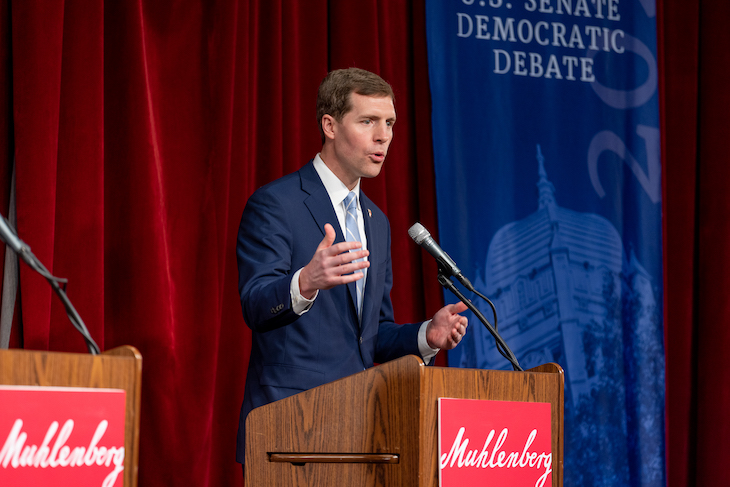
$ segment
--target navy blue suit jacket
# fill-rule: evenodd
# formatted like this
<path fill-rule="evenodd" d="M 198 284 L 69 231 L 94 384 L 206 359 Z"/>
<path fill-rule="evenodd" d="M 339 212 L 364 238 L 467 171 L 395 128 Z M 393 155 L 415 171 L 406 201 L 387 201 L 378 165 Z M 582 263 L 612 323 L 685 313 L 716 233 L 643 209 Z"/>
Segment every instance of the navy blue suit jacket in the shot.
<path fill-rule="evenodd" d="M 397 325 L 394 321 L 390 294 L 392 283 L 389 224 L 386 215 L 361 192 L 360 197 L 370 261 L 364 292 L 362 320 L 358 320 L 355 302 L 355 283 L 320 291 L 310 310 L 300 316 L 293 312 L 290 294 L 291 279 L 295 272 L 309 263 L 324 235 L 324 224 L 329 223 L 337 230 L 335 243 L 344 242 L 344 237 L 328 194 L 311 161 L 301 169 L 259 189 L 248 200 L 239 228 L 237 248 L 240 296 L 245 321 L 252 330 L 252 348 L 239 424 L 236 459 L 244 461 L 245 419 L 251 409 L 363 370 L 374 365 L 409 354 L 419 355 L 417 337 L 420 324 Z"/>

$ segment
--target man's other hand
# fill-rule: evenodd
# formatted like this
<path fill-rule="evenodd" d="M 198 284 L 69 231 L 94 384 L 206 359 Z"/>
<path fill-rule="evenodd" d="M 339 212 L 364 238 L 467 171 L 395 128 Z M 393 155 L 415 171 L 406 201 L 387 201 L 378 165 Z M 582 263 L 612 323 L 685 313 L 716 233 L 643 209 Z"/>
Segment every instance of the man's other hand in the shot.
<path fill-rule="evenodd" d="M 440 309 L 434 316 L 432 320 L 427 326 L 426 335 L 428 345 L 434 348 L 438 348 L 448 350 L 453 349 L 461 340 L 465 334 L 468 323 L 466 317 L 459 314 L 468 308 L 464 303 L 460 302 L 456 304 L 450 304 Z"/>

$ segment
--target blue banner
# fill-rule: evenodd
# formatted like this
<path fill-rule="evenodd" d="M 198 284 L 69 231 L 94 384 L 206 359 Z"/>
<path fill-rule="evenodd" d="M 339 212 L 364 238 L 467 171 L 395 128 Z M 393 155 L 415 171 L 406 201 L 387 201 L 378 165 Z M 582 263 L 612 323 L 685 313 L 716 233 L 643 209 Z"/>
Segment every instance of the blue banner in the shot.
<path fill-rule="evenodd" d="M 662 294 L 661 185 L 655 2 L 651 0 L 427 0 L 427 28 L 440 242 L 480 290 L 496 304 L 499 330 L 525 369 L 547 362 L 558 362 L 565 370 L 565 486 L 666 486 L 664 442 L 664 368 Z M 465 340 L 449 356 L 450 366 L 507 369 L 511 366 L 497 351 L 493 339 L 472 315 Z M 474 295 L 481 311 L 492 321 L 492 310 Z"/>

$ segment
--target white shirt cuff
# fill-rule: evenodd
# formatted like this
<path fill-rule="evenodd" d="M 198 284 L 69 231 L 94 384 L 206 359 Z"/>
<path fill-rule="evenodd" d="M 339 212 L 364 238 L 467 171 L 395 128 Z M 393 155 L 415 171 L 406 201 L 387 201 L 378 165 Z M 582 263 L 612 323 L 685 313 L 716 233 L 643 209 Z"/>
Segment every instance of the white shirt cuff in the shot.
<path fill-rule="evenodd" d="M 418 343 L 419 351 L 424 362 L 424 363 L 428 364 L 435 355 L 439 352 L 440 348 L 431 348 L 428 344 L 426 336 L 426 332 L 428 325 L 432 320 L 428 320 L 422 323 L 419 329 L 418 338 Z"/>
<path fill-rule="evenodd" d="M 292 311 L 298 315 L 301 315 L 307 312 L 312 306 L 318 294 L 319 290 L 315 291 L 315 294 L 312 299 L 307 299 L 301 295 L 299 287 L 299 277 L 302 269 L 298 269 L 293 276 L 290 287 L 290 293 L 292 304 Z"/>

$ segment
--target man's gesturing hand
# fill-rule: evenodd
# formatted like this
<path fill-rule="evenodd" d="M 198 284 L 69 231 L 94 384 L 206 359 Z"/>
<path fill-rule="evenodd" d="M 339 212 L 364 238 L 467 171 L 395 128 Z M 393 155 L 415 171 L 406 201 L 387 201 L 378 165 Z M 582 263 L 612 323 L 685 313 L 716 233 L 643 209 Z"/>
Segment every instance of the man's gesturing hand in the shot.
<path fill-rule="evenodd" d="M 369 267 L 369 261 L 364 261 L 353 263 L 352 261 L 367 257 L 370 253 L 366 250 L 348 252 L 362 247 L 361 242 L 343 242 L 333 245 L 336 235 L 334 228 L 329 223 L 324 226 L 325 236 L 318 246 L 312 259 L 301 271 L 299 277 L 299 286 L 301 295 L 310 300 L 318 289 L 329 289 L 335 286 L 355 281 L 363 277 L 363 272 L 351 273 Z"/>
<path fill-rule="evenodd" d="M 458 314 L 466 310 L 467 306 L 463 303 L 459 302 L 460 303 L 448 305 L 440 309 L 434 316 L 432 320 L 427 326 L 426 335 L 428 344 L 433 348 L 437 348 L 449 350 L 454 348 L 461 340 L 466 332 L 467 324 L 467 318 Z"/>

